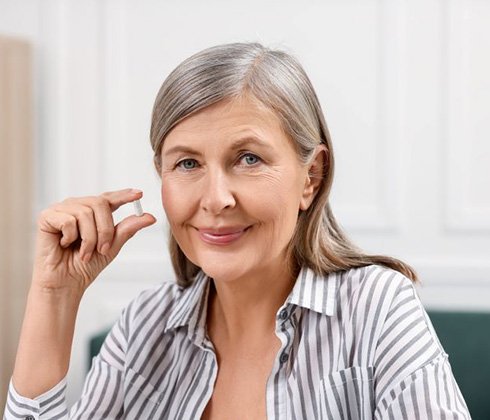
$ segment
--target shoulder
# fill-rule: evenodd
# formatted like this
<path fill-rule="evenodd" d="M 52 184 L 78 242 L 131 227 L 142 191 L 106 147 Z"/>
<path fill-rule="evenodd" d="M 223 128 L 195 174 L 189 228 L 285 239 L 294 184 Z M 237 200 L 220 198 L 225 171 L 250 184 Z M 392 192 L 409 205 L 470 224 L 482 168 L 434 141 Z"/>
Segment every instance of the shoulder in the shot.
<path fill-rule="evenodd" d="M 418 366 L 431 360 L 431 357 L 444 352 L 425 309 L 419 297 L 414 284 L 410 279 L 397 271 L 377 265 L 372 265 L 343 272 L 340 277 L 337 299 L 338 308 L 337 313 L 344 323 L 354 326 L 353 330 L 362 331 L 365 336 L 363 340 L 374 345 L 373 349 L 378 355 L 377 366 L 384 360 L 392 360 L 387 356 L 401 357 L 400 343 L 403 343 L 404 354 L 413 355 L 419 351 Z M 374 353 L 369 355 L 374 358 Z"/>
<path fill-rule="evenodd" d="M 426 345 L 425 354 L 439 354 L 444 352 L 428 315 L 419 297 L 414 283 L 404 275 L 395 270 L 377 265 L 372 265 L 363 268 L 346 271 L 343 275 L 338 295 L 341 300 L 342 311 L 347 311 L 350 317 L 356 324 L 364 326 L 373 336 L 379 347 L 393 350 L 398 343 L 411 338 L 418 337 L 405 346 L 406 350 L 411 346 L 417 347 L 422 342 Z"/>
<path fill-rule="evenodd" d="M 357 305 L 367 305 L 371 306 L 378 304 L 386 305 L 393 301 L 399 295 L 405 293 L 412 294 L 414 298 L 417 298 L 413 282 L 403 274 L 395 270 L 379 265 L 370 265 L 365 267 L 355 268 L 340 273 L 338 287 L 338 296 L 344 303 L 355 301 Z"/>
<path fill-rule="evenodd" d="M 377 265 L 372 265 L 353 269 L 340 273 L 338 280 L 338 287 L 336 300 L 338 316 L 344 319 L 350 319 L 352 323 L 367 330 L 378 331 L 390 324 L 402 313 L 411 318 L 416 317 L 420 319 L 424 317 L 424 311 L 413 282 L 403 274 L 392 269 Z"/>

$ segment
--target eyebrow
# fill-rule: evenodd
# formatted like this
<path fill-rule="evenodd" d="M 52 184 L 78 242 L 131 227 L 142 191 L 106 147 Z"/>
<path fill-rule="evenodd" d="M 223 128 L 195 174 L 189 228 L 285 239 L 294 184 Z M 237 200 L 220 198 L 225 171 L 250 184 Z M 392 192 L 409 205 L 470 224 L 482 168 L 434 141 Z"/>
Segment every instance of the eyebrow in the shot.
<path fill-rule="evenodd" d="M 235 141 L 231 145 L 231 150 L 235 150 L 250 144 L 254 144 L 261 147 L 270 149 L 271 147 L 270 145 L 258 137 L 254 136 L 246 136 L 248 137 L 241 138 Z M 200 155 L 200 153 L 194 149 L 190 147 L 182 145 L 177 145 L 170 148 L 164 152 L 164 156 L 168 156 L 179 152 L 183 152 L 192 154 L 196 155 Z"/>

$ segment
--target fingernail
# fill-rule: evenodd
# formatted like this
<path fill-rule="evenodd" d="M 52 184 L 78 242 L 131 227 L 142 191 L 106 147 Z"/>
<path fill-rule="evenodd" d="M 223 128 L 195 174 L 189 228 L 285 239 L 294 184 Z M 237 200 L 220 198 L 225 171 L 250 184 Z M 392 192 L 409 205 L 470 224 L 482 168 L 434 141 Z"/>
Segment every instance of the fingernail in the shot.
<path fill-rule="evenodd" d="M 142 193 L 144 191 L 142 191 L 138 189 L 131 189 L 131 190 L 130 192 L 134 194 Z"/>
<path fill-rule="evenodd" d="M 92 253 L 88 253 L 86 254 L 85 254 L 83 258 L 86 263 L 88 263 L 90 260 Z"/>
<path fill-rule="evenodd" d="M 104 255 L 106 255 L 107 252 L 109 248 L 109 244 L 108 243 L 104 243 L 106 244 L 102 245 L 100 253 Z"/>

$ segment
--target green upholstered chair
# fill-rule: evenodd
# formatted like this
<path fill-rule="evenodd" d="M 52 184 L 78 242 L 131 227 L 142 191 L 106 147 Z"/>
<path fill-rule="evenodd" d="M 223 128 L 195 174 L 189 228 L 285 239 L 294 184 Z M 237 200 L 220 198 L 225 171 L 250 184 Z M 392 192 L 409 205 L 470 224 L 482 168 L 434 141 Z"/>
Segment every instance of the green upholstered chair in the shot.
<path fill-rule="evenodd" d="M 454 376 L 459 386 L 467 404 L 473 420 L 490 420 L 490 313 L 482 312 L 451 312 L 435 311 L 428 311 L 429 316 L 441 342 L 449 358 Z"/>
<path fill-rule="evenodd" d="M 427 311 L 441 342 L 449 358 L 454 375 L 474 420 L 490 420 L 490 313 L 480 312 L 465 312 Z M 104 331 L 90 339 L 89 347 L 90 359 L 97 355 L 108 332 Z"/>
<path fill-rule="evenodd" d="M 89 369 L 90 369 L 92 362 L 93 357 L 95 357 L 99 352 L 102 346 L 104 341 L 110 330 L 103 330 L 103 331 L 91 337 L 89 341 L 89 354 L 88 365 Z"/>

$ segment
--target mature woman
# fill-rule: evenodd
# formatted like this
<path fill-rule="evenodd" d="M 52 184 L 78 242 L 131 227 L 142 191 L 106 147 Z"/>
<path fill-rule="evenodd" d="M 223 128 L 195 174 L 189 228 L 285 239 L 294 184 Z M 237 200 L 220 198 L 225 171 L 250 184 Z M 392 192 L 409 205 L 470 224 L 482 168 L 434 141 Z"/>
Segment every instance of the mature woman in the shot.
<path fill-rule="evenodd" d="M 318 99 L 301 65 L 291 55 L 252 43 L 237 43 L 212 47 L 188 58 L 169 75 L 159 91 L 153 111 L 151 137 L 156 169 L 161 177 L 162 203 L 171 227 L 169 248 L 177 280 L 142 293 L 125 309 L 93 362 L 81 398 L 70 410 L 66 406 L 64 394 L 76 313 L 84 291 L 137 231 L 156 222 L 152 215 L 129 216 L 114 227 L 112 213 L 120 206 L 142 197 L 141 191 L 127 190 L 108 192 L 95 197 L 69 198 L 46 209 L 39 218 L 33 278 L 5 415 L 7 419 L 29 418 L 228 419 L 361 419 L 470 418 L 446 355 L 415 292 L 416 273 L 404 263 L 389 257 L 366 255 L 349 242 L 334 218 L 328 200 L 333 177 L 334 162 L 331 141 Z"/>

